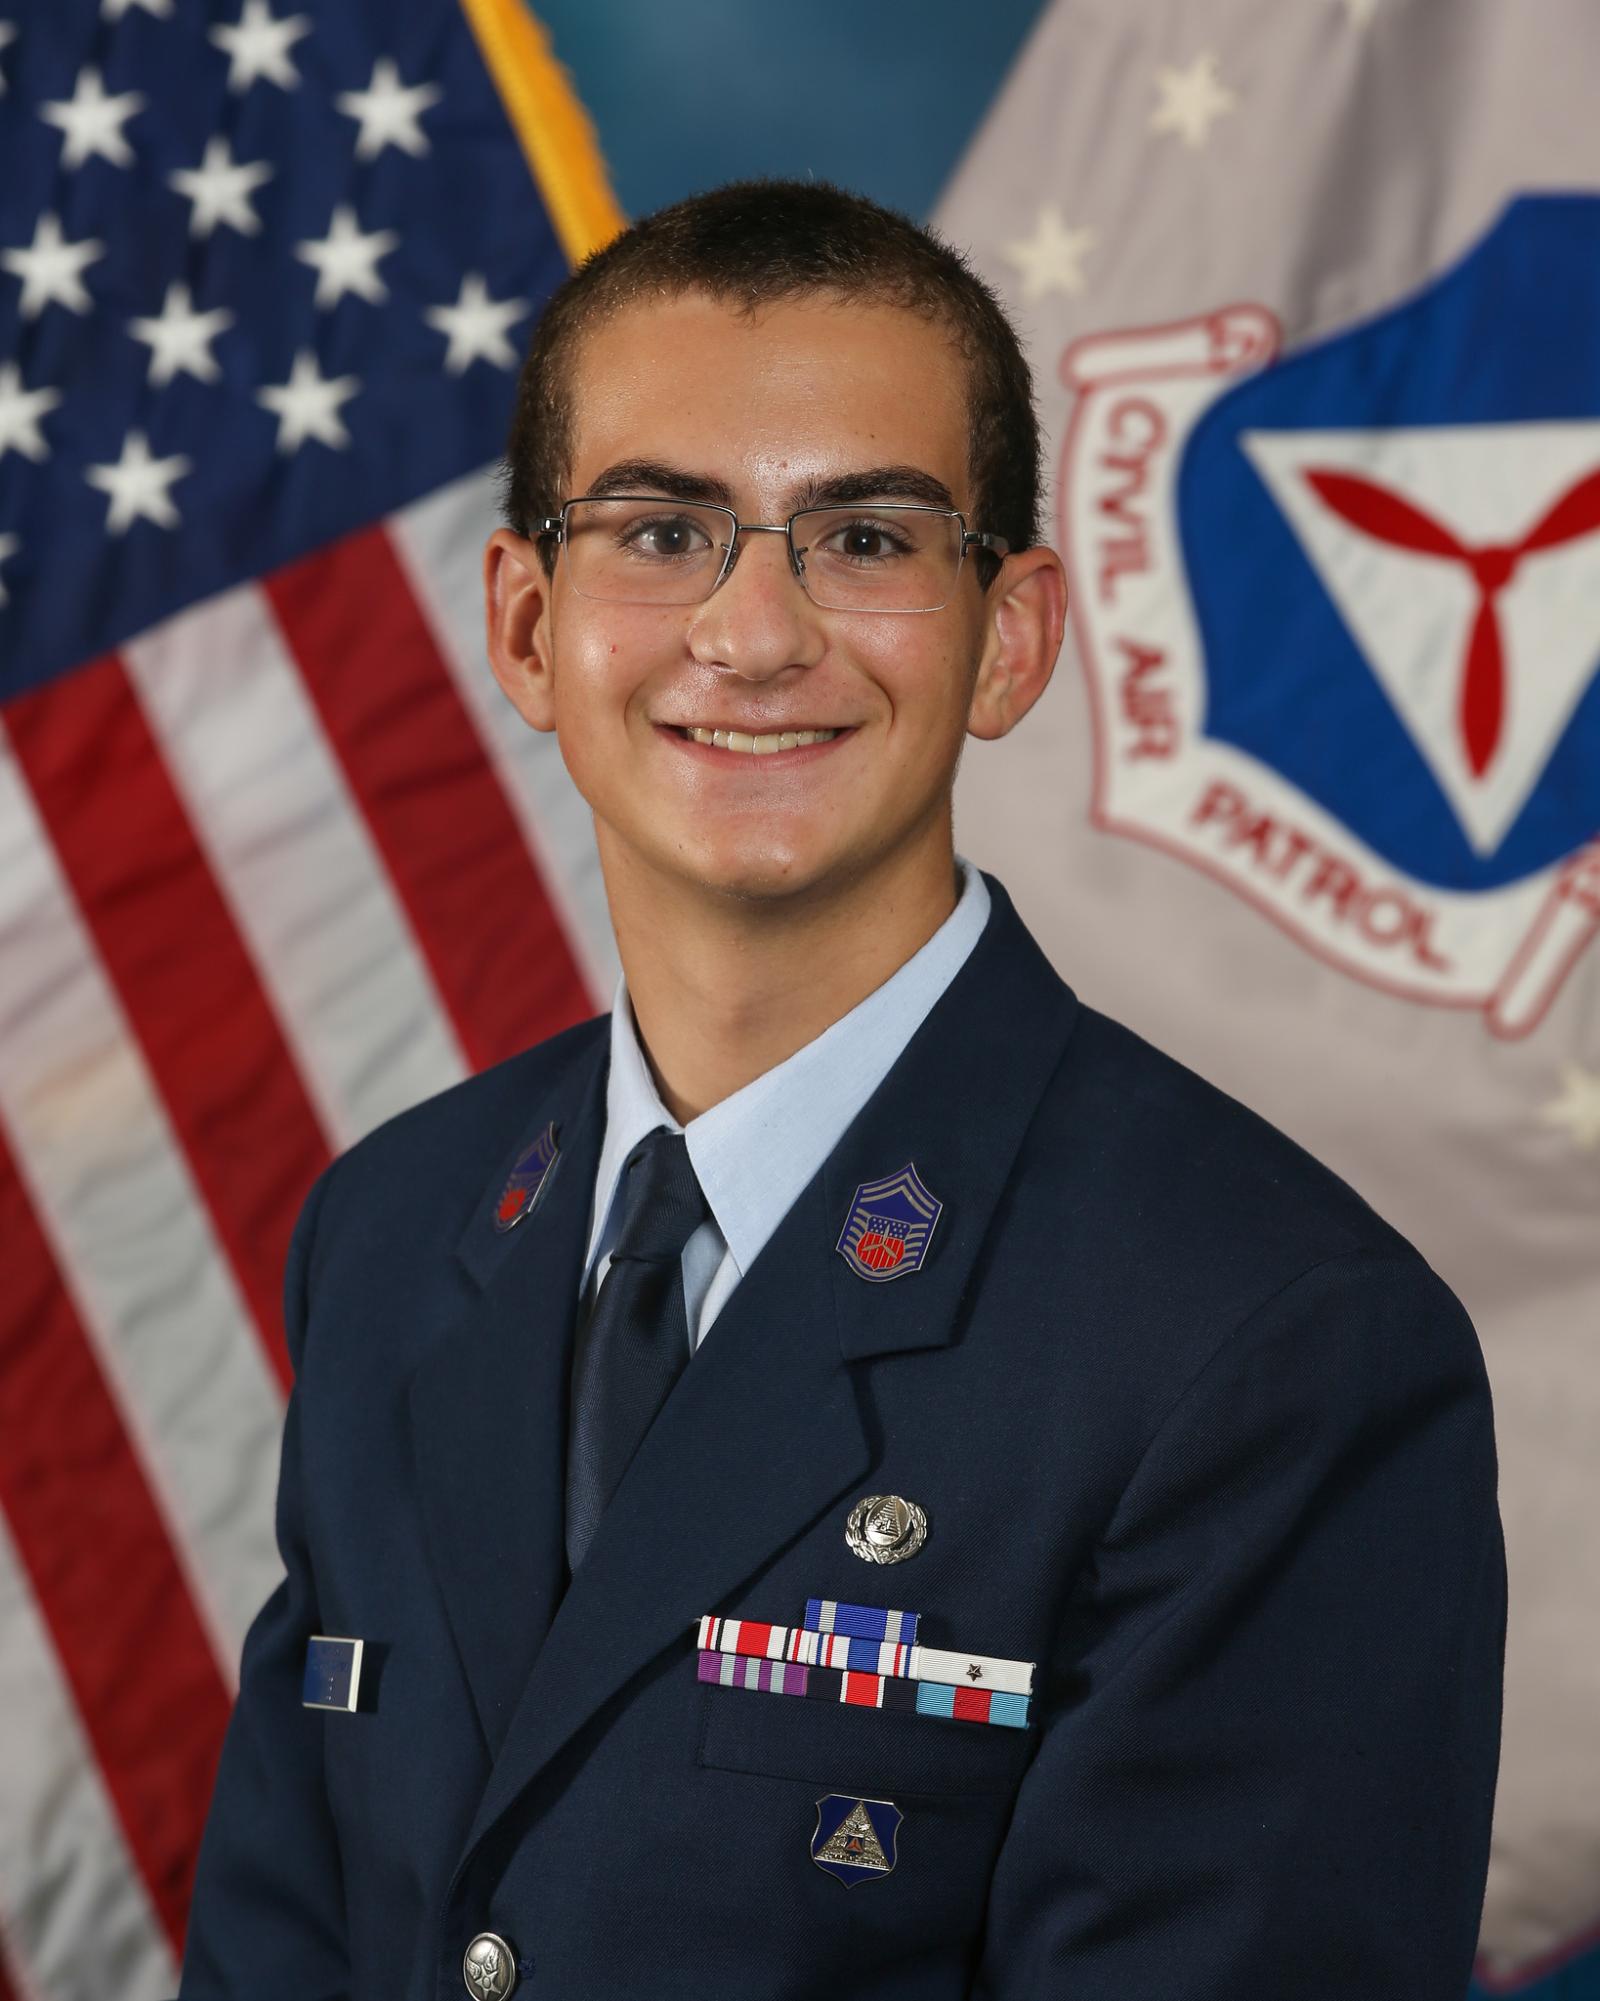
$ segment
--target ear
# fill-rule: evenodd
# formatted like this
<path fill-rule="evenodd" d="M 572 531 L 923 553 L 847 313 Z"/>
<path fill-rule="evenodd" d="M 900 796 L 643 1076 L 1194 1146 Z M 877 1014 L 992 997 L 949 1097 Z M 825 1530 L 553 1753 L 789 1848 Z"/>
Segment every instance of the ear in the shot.
<path fill-rule="evenodd" d="M 1051 678 L 1064 636 L 1067 596 L 1066 572 L 1054 549 L 1038 545 L 1007 557 L 985 597 L 988 606 L 986 636 L 969 708 L 968 731 L 975 737 L 990 741 L 1006 735 L 1034 705 Z"/>
<path fill-rule="evenodd" d="M 521 715 L 535 730 L 550 731 L 556 727 L 551 655 L 550 612 L 551 580 L 545 573 L 537 543 L 502 526 L 491 534 L 484 548 L 484 585 L 487 649 L 492 670 L 501 689 Z"/>

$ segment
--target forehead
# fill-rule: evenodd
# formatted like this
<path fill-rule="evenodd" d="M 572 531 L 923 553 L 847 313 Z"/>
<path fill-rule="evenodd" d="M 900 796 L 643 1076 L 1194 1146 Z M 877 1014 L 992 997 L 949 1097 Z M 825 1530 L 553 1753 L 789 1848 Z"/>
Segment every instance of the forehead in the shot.
<path fill-rule="evenodd" d="M 579 492 L 608 465 L 627 458 L 648 458 L 718 474 L 752 496 L 777 496 L 811 478 L 866 465 L 913 464 L 941 478 L 963 503 L 967 497 L 966 370 L 948 332 L 921 313 L 900 306 L 811 295 L 764 306 L 752 314 L 698 292 L 630 305 L 588 330 L 580 340 L 570 378 L 573 491 Z"/>

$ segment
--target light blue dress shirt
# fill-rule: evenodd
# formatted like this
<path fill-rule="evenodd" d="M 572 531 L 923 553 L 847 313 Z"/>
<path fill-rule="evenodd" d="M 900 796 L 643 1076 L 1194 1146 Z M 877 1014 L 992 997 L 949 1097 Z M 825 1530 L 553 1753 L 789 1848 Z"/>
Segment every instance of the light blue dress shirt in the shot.
<path fill-rule="evenodd" d="M 979 870 L 958 856 L 963 885 L 956 907 L 934 935 L 880 987 L 793 1055 L 681 1127 L 662 1104 L 639 1044 L 623 979 L 618 983 L 611 1019 L 605 1134 L 596 1176 L 584 1286 L 602 1282 L 620 1225 L 619 1185 L 627 1157 L 638 1142 L 658 1127 L 682 1133 L 712 1216 L 691 1235 L 681 1258 L 691 1344 L 697 1348 L 736 1286 L 967 959 L 986 923 L 991 901 Z"/>

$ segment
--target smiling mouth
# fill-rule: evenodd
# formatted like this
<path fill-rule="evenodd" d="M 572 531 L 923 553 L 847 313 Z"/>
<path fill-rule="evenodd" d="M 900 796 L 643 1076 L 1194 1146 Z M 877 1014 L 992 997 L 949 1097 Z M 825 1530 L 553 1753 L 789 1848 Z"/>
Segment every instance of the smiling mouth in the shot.
<path fill-rule="evenodd" d="M 700 744 L 755 755 L 766 755 L 829 741 L 845 732 L 836 729 L 825 728 L 757 734 L 742 731 L 673 725 L 677 735 Z"/>

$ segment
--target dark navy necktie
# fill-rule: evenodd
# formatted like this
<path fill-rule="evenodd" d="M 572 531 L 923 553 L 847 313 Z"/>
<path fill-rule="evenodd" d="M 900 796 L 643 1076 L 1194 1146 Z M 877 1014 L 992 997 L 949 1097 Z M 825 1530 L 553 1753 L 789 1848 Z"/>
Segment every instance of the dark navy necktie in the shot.
<path fill-rule="evenodd" d="M 622 1476 L 689 1358 L 689 1337 L 680 1259 L 687 1240 L 710 1213 L 681 1135 L 658 1127 L 629 1156 L 623 1186 L 623 1214 L 610 1263 L 589 1318 L 579 1331 L 574 1355 L 566 1484 L 566 1543 L 569 1567 L 576 1572 Z"/>

